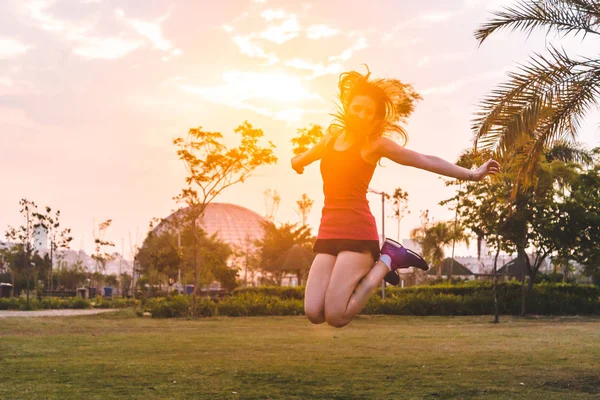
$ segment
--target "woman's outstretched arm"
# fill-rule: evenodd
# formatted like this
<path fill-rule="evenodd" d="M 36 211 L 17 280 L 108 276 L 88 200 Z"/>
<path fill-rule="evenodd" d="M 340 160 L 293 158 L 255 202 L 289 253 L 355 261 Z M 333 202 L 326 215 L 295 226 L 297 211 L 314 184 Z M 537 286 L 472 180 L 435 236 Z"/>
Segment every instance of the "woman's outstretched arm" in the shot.
<path fill-rule="evenodd" d="M 492 158 L 475 170 L 471 170 L 461 167 L 435 156 L 422 154 L 405 148 L 399 145 L 395 142 L 386 138 L 380 138 L 377 144 L 377 152 L 379 156 L 387 158 L 399 164 L 410 166 L 457 179 L 466 180 L 478 181 L 482 180 L 485 176 L 498 173 L 500 170 L 500 164 Z"/>

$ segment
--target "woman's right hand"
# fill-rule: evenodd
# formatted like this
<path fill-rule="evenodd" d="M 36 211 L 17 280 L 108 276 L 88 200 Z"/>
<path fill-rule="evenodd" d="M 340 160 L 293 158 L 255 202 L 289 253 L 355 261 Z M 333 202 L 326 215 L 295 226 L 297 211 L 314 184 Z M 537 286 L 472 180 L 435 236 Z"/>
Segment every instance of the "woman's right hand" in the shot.
<path fill-rule="evenodd" d="M 302 174 L 304 170 L 304 168 L 299 162 L 297 158 L 299 157 L 297 156 L 291 159 L 291 165 L 294 170 L 299 174 Z"/>

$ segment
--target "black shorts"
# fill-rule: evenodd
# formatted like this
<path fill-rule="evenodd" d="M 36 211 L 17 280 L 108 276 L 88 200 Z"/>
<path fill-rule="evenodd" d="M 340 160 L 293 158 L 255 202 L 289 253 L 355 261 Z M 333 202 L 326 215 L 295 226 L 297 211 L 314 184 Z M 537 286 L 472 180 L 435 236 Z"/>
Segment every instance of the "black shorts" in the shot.
<path fill-rule="evenodd" d="M 313 249 L 314 253 L 322 253 L 336 256 L 343 251 L 349 251 L 361 253 L 370 252 L 373 257 L 373 261 L 379 260 L 380 250 L 379 240 L 365 240 L 343 239 L 317 239 L 314 244 Z"/>

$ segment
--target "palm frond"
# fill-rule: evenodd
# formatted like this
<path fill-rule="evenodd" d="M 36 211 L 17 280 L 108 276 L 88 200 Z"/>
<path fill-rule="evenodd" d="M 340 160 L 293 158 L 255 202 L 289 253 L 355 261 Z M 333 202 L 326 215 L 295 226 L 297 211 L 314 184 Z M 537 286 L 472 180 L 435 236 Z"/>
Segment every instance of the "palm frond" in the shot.
<path fill-rule="evenodd" d="M 574 138 L 582 118 L 592 107 L 597 105 L 600 97 L 600 61 L 588 59 L 576 61 L 553 49 L 551 58 L 534 60 L 529 67 L 524 67 L 522 73 L 512 74 L 512 80 L 504 85 L 483 101 L 482 110 L 478 113 L 473 125 L 475 145 L 484 148 L 495 149 L 504 154 L 518 147 L 519 143 L 528 138 L 533 137 L 542 142 L 542 150 L 567 134 Z M 553 59 L 556 65 L 551 65 Z"/>
<path fill-rule="evenodd" d="M 566 140 L 556 142 L 551 148 L 546 151 L 546 157 L 548 161 L 552 161 L 556 160 L 564 163 L 575 162 L 580 163 L 585 165 L 589 165 L 593 163 L 593 151 L 584 148 L 580 143 Z"/>
<path fill-rule="evenodd" d="M 567 137 L 573 140 L 580 125 L 580 121 L 591 108 L 593 106 L 598 106 L 600 99 L 600 66 L 596 70 L 580 76 L 572 81 L 565 82 L 563 87 L 562 96 L 558 97 L 557 102 L 552 105 L 552 111 L 549 116 L 536 131 L 534 135 L 534 139 L 535 143 L 528 154 L 521 170 L 521 175 L 531 173 L 532 167 L 537 161 L 542 153 L 553 144 L 566 139 Z"/>
<path fill-rule="evenodd" d="M 549 89 L 560 85 L 572 75 L 579 63 L 569 58 L 565 53 L 550 47 L 548 56 L 536 55 L 530 59 L 529 65 L 521 65 L 518 71 L 509 74 L 510 80 L 502 84 L 489 95 L 483 99 L 481 111 L 477 113 L 473 126 L 475 148 L 481 143 L 483 148 L 496 148 L 501 137 L 511 149 L 521 135 L 531 131 L 535 126 L 536 118 L 547 105 L 548 101 L 547 94 L 553 92 Z M 524 119 L 517 118 L 528 110 L 530 111 L 528 118 Z"/>
<path fill-rule="evenodd" d="M 480 44 L 496 31 L 503 29 L 520 30 L 530 34 L 537 28 L 546 27 L 549 33 L 553 32 L 567 34 L 573 33 L 578 34 L 600 34 L 598 30 L 598 2 L 578 0 L 551 0 L 543 1 L 523 0 L 512 6 L 494 13 L 494 17 L 475 31 L 475 37 Z"/>
<path fill-rule="evenodd" d="M 558 0 L 565 3 L 566 3 L 572 7 L 579 10 L 589 13 L 591 15 L 598 17 L 600 16 L 600 2 L 596 0 Z"/>

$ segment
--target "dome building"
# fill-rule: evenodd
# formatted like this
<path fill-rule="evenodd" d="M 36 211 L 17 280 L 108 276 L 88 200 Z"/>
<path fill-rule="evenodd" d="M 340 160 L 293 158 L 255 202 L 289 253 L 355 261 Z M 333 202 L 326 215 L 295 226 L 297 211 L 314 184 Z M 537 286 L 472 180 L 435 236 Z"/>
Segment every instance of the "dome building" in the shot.
<path fill-rule="evenodd" d="M 265 218 L 253 211 L 238 205 L 226 203 L 211 203 L 207 205 L 202 221 L 200 224 L 205 231 L 210 235 L 216 234 L 219 239 L 231 246 L 232 250 L 244 251 L 249 252 L 254 250 L 253 241 L 263 238 L 264 232 L 263 224 Z M 228 261 L 228 266 L 238 265 L 243 267 L 240 273 L 239 279 L 252 282 L 258 278 L 248 271 L 245 257 L 237 258 L 233 255 Z M 159 233 L 166 228 L 166 223 L 171 220 L 175 219 L 184 215 L 188 207 L 176 211 L 154 228 L 154 233 Z"/>
<path fill-rule="evenodd" d="M 210 235 L 216 234 L 221 240 L 233 247 L 243 248 L 254 240 L 262 238 L 264 234 L 264 229 L 262 225 L 265 219 L 257 213 L 246 208 L 237 205 L 226 203 L 211 203 L 207 205 L 201 224 L 202 228 Z M 175 212 L 165 219 L 168 221 L 183 215 L 187 211 L 187 207 Z M 158 232 L 164 229 L 162 221 L 153 231 Z"/>

